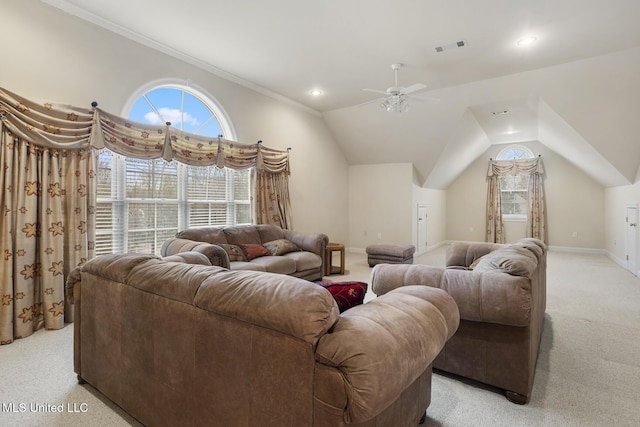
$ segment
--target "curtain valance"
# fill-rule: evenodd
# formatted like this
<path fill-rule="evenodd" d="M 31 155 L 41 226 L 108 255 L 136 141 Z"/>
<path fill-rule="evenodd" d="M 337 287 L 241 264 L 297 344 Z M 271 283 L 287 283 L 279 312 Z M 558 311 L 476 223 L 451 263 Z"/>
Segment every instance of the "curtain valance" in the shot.
<path fill-rule="evenodd" d="M 189 165 L 227 167 L 234 169 L 243 169 L 255 166 L 258 170 L 273 173 L 289 173 L 289 152 L 267 148 L 259 142 L 255 144 L 243 144 L 218 137 L 209 137 L 192 134 L 173 128 L 169 125 L 163 126 L 147 125 L 122 118 L 96 108 L 96 130 L 91 137 L 91 144 L 96 148 L 107 148 L 115 152 L 131 157 L 154 159 L 161 158 L 167 161 L 175 160 Z"/>
<path fill-rule="evenodd" d="M 162 158 L 167 161 L 177 160 L 182 163 L 199 166 L 215 165 L 220 168 L 244 169 L 255 166 L 259 172 L 280 173 L 290 174 L 289 159 L 289 152 L 266 147 L 259 142 L 255 144 L 243 144 L 221 138 L 206 137 L 185 132 L 170 126 L 155 126 L 132 121 L 109 113 L 99 108 L 87 109 L 47 102 L 39 103 L 25 99 L 0 87 L 0 119 L 12 133 L 37 145 L 57 149 L 75 150 L 92 148 L 101 149 L 105 147 L 117 153 L 132 157 L 152 159 Z"/>
<path fill-rule="evenodd" d="M 526 175 L 530 175 L 535 174 L 544 175 L 544 168 L 541 156 L 534 158 L 507 160 L 490 160 L 487 176 L 498 176 L 517 175 L 521 174 Z"/>
<path fill-rule="evenodd" d="M 91 109 L 79 108 L 71 106 L 47 102 L 39 103 L 23 98 L 0 87 L 0 119 L 3 125 L 15 136 L 26 140 L 36 145 L 53 149 L 65 149 L 72 150 L 87 149 L 90 145 L 90 141 L 93 124 L 94 113 Z"/>

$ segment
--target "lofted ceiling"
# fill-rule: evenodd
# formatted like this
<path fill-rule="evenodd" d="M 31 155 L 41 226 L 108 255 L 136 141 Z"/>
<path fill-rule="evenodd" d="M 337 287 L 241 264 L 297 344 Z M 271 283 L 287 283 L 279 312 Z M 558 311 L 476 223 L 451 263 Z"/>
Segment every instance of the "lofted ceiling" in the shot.
<path fill-rule="evenodd" d="M 492 145 L 537 140 L 575 164 L 605 187 L 634 183 L 640 164 L 640 82 L 640 24 L 639 0 L 538 0 L 532 3 L 509 0 L 326 0 L 319 2 L 292 0 L 183 0 L 178 3 L 161 0 L 111 0 L 107 2 L 75 0 L 41 0 L 50 5 L 257 90 L 322 116 L 350 164 L 412 162 L 425 187 L 446 188 L 465 168 Z M 377 102 L 360 105 L 377 97 L 363 88 L 385 89 L 393 84 L 392 63 L 403 63 L 398 79 L 401 86 L 424 82 L 428 87 L 419 94 L 429 100 L 410 100 L 410 111 L 405 114 L 386 113 Z M 537 37 L 535 44 L 518 46 L 517 39 L 530 35 Z M 312 88 L 323 92 L 319 97 L 311 95 Z"/>

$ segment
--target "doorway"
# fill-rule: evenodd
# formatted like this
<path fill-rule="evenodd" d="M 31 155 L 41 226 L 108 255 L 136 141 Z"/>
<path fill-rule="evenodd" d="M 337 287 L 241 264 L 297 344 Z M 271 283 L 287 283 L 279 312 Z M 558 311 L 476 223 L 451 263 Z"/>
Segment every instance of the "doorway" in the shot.
<path fill-rule="evenodd" d="M 638 257 L 638 204 L 629 204 L 626 208 L 626 259 L 627 269 L 635 275 L 638 276 L 638 267 L 637 263 Z"/>
<path fill-rule="evenodd" d="M 417 248 L 416 253 L 419 255 L 427 252 L 427 205 L 423 204 L 418 204 L 417 209 L 418 209 L 417 216 L 417 229 L 418 233 L 417 240 Z"/>

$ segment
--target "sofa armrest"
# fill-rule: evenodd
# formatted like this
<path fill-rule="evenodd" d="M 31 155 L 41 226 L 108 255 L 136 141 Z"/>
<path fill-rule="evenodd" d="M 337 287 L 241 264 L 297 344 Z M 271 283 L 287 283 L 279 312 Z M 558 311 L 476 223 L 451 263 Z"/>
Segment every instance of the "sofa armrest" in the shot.
<path fill-rule="evenodd" d="M 379 264 L 374 267 L 371 277 L 372 291 L 378 295 L 382 295 L 396 288 L 412 285 L 422 285 L 442 289 L 452 296 L 458 307 L 461 318 L 465 320 L 494 323 L 515 326 L 526 326 L 530 323 L 532 300 L 532 281 L 525 277 L 513 276 L 505 273 L 493 272 L 479 272 L 444 268 L 425 265 L 401 265 Z"/>
<path fill-rule="evenodd" d="M 305 233 L 284 229 L 284 238 L 292 242 L 305 251 L 311 252 L 323 257 L 325 249 L 328 243 L 328 236 L 322 233 Z"/>
<path fill-rule="evenodd" d="M 176 262 L 180 262 L 190 264 L 198 264 L 202 265 L 211 266 L 211 262 L 208 256 L 203 253 L 196 251 L 191 251 L 181 252 L 176 254 L 163 257 L 163 261 Z"/>
<path fill-rule="evenodd" d="M 218 266 L 225 268 L 230 269 L 230 261 L 227 253 L 221 246 L 209 243 L 180 238 L 171 238 L 164 242 L 161 248 L 161 256 L 166 257 L 190 251 L 200 252 L 209 258 L 211 265 Z"/>
<path fill-rule="evenodd" d="M 345 413 L 345 422 L 350 423 L 364 422 L 376 416 L 386 408 L 414 381 L 428 369 L 447 341 L 458 330 L 459 316 L 454 300 L 442 290 L 420 286 L 402 288 L 346 311 L 334 326 L 331 331 L 320 338 L 316 350 L 316 359 L 319 363 L 336 368 L 343 374 L 348 404 Z"/>

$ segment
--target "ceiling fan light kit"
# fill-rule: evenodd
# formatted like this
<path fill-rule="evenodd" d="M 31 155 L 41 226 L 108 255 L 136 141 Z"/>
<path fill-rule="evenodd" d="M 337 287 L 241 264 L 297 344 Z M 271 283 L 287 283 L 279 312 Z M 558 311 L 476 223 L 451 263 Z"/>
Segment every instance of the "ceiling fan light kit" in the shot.
<path fill-rule="evenodd" d="M 390 66 L 394 72 L 394 86 L 389 87 L 384 91 L 373 89 L 363 89 L 366 91 L 386 95 L 378 100 L 381 100 L 380 106 L 388 112 L 400 113 L 409 112 L 409 104 L 408 99 L 412 93 L 419 91 L 427 87 L 425 84 L 419 83 L 404 87 L 398 85 L 398 71 L 403 65 L 399 63 L 395 63 Z M 377 100 L 366 102 L 365 104 L 377 101 Z"/>
<path fill-rule="evenodd" d="M 379 105 L 383 108 L 388 112 L 399 113 L 409 112 L 409 105 L 405 97 L 399 95 L 395 95 L 397 96 L 392 96 L 386 99 Z"/>

